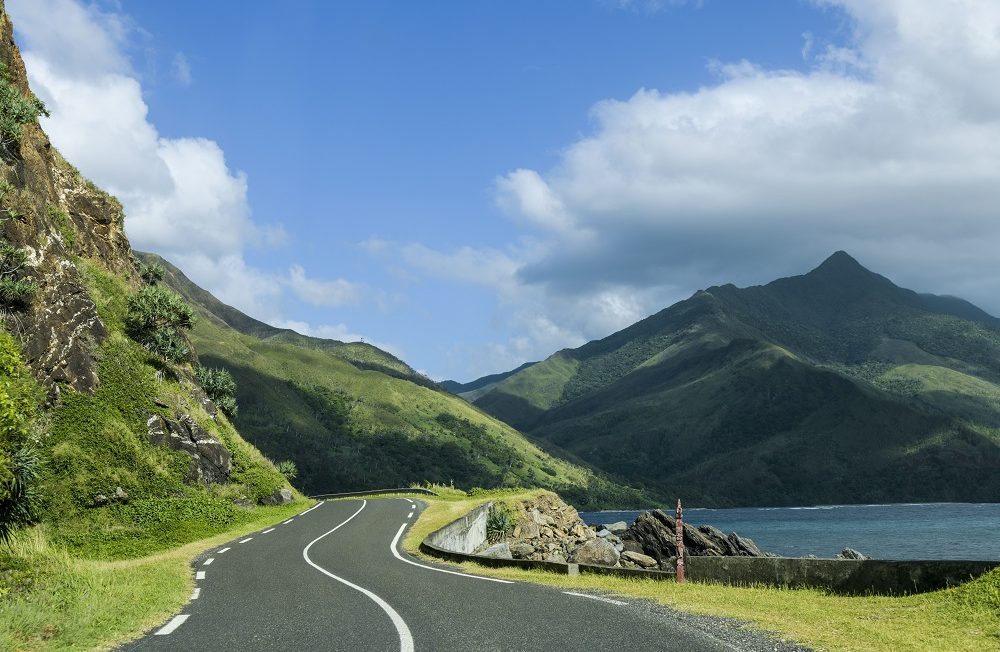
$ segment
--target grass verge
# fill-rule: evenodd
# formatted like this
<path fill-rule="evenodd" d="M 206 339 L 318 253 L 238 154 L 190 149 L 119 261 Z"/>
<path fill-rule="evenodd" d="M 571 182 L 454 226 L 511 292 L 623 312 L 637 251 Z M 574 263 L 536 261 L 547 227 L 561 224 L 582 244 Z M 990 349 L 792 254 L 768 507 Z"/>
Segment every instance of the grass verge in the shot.
<path fill-rule="evenodd" d="M 31 650 L 110 649 L 163 622 L 186 603 L 194 587 L 191 559 L 207 549 L 288 518 L 309 506 L 313 501 L 298 501 L 282 507 L 260 507 L 254 518 L 224 532 L 149 556 L 116 560 L 83 559 L 72 555 L 65 546 L 53 543 L 51 534 L 44 525 L 20 531 L 8 547 L 0 547 L 0 650 Z"/>
<path fill-rule="evenodd" d="M 490 568 L 469 562 L 457 565 L 462 571 L 517 581 L 535 582 L 565 589 L 597 591 L 616 596 L 651 600 L 678 610 L 739 619 L 786 640 L 792 640 L 819 651 L 842 652 L 914 652 L 943 650 L 977 652 L 1000 649 L 1000 569 L 957 588 L 907 597 L 862 596 L 858 597 L 837 596 L 820 590 L 765 587 L 737 587 L 692 583 L 681 585 L 662 581 L 587 575 L 571 577 L 548 572 L 507 568 Z M 483 493 L 475 496 L 416 496 L 428 505 L 403 541 L 407 552 L 426 558 L 417 548 L 425 536 L 491 499 L 524 500 L 539 491 Z"/>

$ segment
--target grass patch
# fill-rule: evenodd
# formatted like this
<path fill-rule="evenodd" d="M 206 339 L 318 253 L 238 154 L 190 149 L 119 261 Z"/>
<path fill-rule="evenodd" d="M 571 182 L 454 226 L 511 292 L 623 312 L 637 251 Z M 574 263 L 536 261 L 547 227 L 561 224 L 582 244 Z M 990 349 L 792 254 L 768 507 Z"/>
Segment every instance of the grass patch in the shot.
<path fill-rule="evenodd" d="M 194 585 L 190 560 L 205 550 L 283 520 L 303 510 L 311 502 L 299 501 L 282 507 L 263 507 L 248 511 L 241 523 L 211 536 L 149 556 L 109 561 L 82 559 L 71 554 L 67 548 L 54 542 L 52 534 L 44 525 L 19 532 L 9 547 L 0 547 L 0 650 L 107 649 L 137 637 L 143 632 L 162 623 L 186 603 Z M 220 525 L 216 515 L 214 525 Z"/>
<path fill-rule="evenodd" d="M 546 572 L 511 568 L 491 568 L 468 562 L 457 565 L 466 572 L 512 580 L 539 583 L 564 589 L 597 591 L 621 597 L 647 599 L 682 611 L 735 618 L 818 650 L 842 652 L 912 652 L 946 650 L 976 652 L 1000 649 L 1000 569 L 957 588 L 906 597 L 850 597 L 833 595 L 821 590 L 762 587 L 737 587 L 692 583 L 681 585 L 662 581 L 587 575 L 573 577 Z M 430 533 L 489 500 L 524 500 L 541 492 L 533 491 L 524 493 L 486 492 L 476 496 L 438 498 L 419 495 L 428 505 L 403 541 L 407 552 L 429 559 L 418 550 L 420 542 Z"/>

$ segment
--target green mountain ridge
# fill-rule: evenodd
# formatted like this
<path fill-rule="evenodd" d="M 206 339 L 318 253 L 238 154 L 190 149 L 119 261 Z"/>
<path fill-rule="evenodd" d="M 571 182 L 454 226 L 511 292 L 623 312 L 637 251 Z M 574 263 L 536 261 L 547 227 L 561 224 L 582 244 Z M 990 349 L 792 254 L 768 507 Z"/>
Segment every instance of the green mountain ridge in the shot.
<path fill-rule="evenodd" d="M 780 505 L 884 501 L 992 501 L 1000 499 L 1000 321 L 961 299 L 916 294 L 867 269 L 845 253 L 839 251 L 810 273 L 754 287 L 714 286 L 603 339 L 560 352 L 497 383 L 473 404 L 541 440 L 548 441 L 605 470 L 662 494 L 685 496 L 703 505 Z"/>
<path fill-rule="evenodd" d="M 418 482 L 453 484 L 458 487 L 539 486 L 556 490 L 581 505 L 599 507 L 650 503 L 652 499 L 538 447 L 519 432 L 448 393 L 393 356 L 371 345 L 319 339 L 268 326 L 221 302 L 188 279 L 180 270 L 155 254 L 137 254 L 144 263 L 164 268 L 164 282 L 190 302 L 200 317 L 191 334 L 202 365 L 227 369 L 236 378 L 239 409 L 233 424 L 269 457 L 294 460 L 299 470 L 298 483 L 308 494 L 405 486 Z"/>

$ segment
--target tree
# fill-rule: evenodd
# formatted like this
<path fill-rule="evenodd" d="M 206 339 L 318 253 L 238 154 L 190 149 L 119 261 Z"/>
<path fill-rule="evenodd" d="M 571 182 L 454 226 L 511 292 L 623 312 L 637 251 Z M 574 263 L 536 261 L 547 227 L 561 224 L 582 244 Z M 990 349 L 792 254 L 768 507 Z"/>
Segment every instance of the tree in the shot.
<path fill-rule="evenodd" d="M 8 540 L 14 528 L 32 522 L 34 507 L 34 490 L 40 465 L 40 458 L 36 444 L 32 437 L 40 398 L 40 392 L 24 363 L 14 339 L 5 331 L 0 330 L 0 542 Z"/>
<path fill-rule="evenodd" d="M 158 355 L 171 362 L 179 363 L 187 361 L 192 353 L 184 331 L 191 330 L 195 321 L 193 310 L 180 296 L 159 286 L 145 286 L 129 298 L 125 320 L 126 328 L 130 336 L 154 354 Z"/>
<path fill-rule="evenodd" d="M 205 391 L 215 404 L 229 417 L 235 417 L 238 409 L 236 398 L 236 384 L 232 375 L 227 369 L 219 368 L 199 367 L 195 373 L 197 378 Z"/>

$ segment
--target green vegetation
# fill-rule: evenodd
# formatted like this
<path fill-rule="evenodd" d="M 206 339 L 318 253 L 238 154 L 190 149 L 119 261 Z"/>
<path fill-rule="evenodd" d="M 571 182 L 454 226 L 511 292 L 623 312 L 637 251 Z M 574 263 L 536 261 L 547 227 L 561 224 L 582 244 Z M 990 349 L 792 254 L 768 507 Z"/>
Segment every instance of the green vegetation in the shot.
<path fill-rule="evenodd" d="M 284 460 L 276 464 L 276 470 L 284 476 L 286 480 L 291 481 L 298 477 L 298 469 L 294 461 L 290 460 Z"/>
<path fill-rule="evenodd" d="M 69 250 L 74 250 L 76 239 L 76 233 L 72 221 L 67 213 L 56 206 L 47 205 L 47 213 L 56 225 L 59 230 L 61 238 Z"/>
<path fill-rule="evenodd" d="M 36 487 L 40 464 L 37 439 L 36 420 L 41 394 L 22 358 L 18 346 L 9 333 L 0 329 L 0 544 L 8 540 L 13 530 L 31 522 L 35 515 Z"/>
<path fill-rule="evenodd" d="M 475 405 L 546 443 L 659 494 L 680 495 L 694 505 L 781 505 L 897 501 L 992 501 L 1000 492 L 1000 322 L 960 300 L 916 295 L 865 269 L 841 252 L 808 274 L 742 290 L 730 285 L 710 288 L 604 339 L 553 356 L 505 378 L 475 400 Z"/>
<path fill-rule="evenodd" d="M 202 387 L 215 404 L 229 417 L 235 417 L 238 409 L 236 398 L 236 383 L 231 373 L 224 369 L 200 366 L 196 370 L 195 374 Z"/>
<path fill-rule="evenodd" d="M 943 650 L 975 652 L 996 649 L 1000 641 L 1000 569 L 954 589 L 905 597 L 846 597 L 812 589 L 786 589 L 767 587 L 734 587 L 689 582 L 681 585 L 671 582 L 592 575 L 570 576 L 516 568 L 494 568 L 466 562 L 457 567 L 466 572 L 512 580 L 545 584 L 565 590 L 585 590 L 615 597 L 651 600 L 678 610 L 738 619 L 813 649 L 835 652 L 928 652 Z M 404 546 L 410 553 L 421 557 L 418 544 L 431 532 L 451 522 L 489 500 L 524 500 L 537 494 L 483 493 L 474 497 L 451 493 L 438 497 L 418 496 L 429 504 L 404 540 Z"/>
<path fill-rule="evenodd" d="M 24 125 L 34 123 L 40 115 L 48 116 L 49 114 L 44 104 L 35 96 L 26 97 L 12 82 L 10 74 L 6 65 L 0 64 L 0 146 L 4 152 L 10 155 L 21 139 Z"/>
<path fill-rule="evenodd" d="M 151 352 L 169 361 L 179 363 L 187 361 L 191 355 L 191 348 L 183 331 L 191 329 L 194 323 L 194 315 L 192 309 L 176 294 L 158 286 L 145 286 L 129 298 L 125 322 L 129 335 Z"/>
<path fill-rule="evenodd" d="M 490 507 L 487 517 L 486 529 L 488 542 L 495 543 L 502 540 L 511 534 L 514 528 L 516 516 L 506 503 L 502 502 L 494 502 Z"/>
<path fill-rule="evenodd" d="M 24 277 L 23 274 L 28 254 L 25 248 L 15 246 L 0 237 L 0 307 L 16 310 L 27 308 L 39 288 L 33 280 Z"/>
<path fill-rule="evenodd" d="M 140 261 L 137 263 L 137 269 L 139 277 L 146 283 L 149 285 L 155 285 L 163 280 L 165 271 L 162 266 L 155 264 L 146 264 Z"/>

